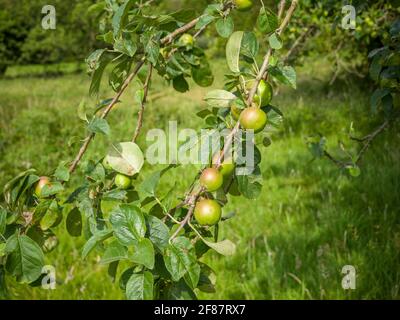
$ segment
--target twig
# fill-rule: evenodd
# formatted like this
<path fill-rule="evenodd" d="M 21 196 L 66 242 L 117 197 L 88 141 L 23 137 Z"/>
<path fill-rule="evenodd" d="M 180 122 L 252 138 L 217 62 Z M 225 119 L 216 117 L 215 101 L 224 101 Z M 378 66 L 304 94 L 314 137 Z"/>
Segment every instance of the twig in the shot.
<path fill-rule="evenodd" d="M 247 100 L 247 104 L 250 106 L 253 100 L 253 98 L 256 93 L 258 86 L 260 82 L 266 75 L 269 64 L 269 61 L 271 57 L 273 52 L 273 48 L 270 48 L 264 58 L 264 60 L 259 73 L 256 78 L 255 82 L 250 92 Z M 296 8 L 298 1 L 299 0 L 293 0 L 290 7 L 289 8 L 283 21 L 280 26 L 276 32 L 280 36 L 287 26 Z"/>
<path fill-rule="evenodd" d="M 151 80 L 153 67 L 151 63 L 149 63 L 149 67 L 147 77 L 146 79 L 143 87 L 144 91 L 143 98 L 141 102 L 141 106 L 138 115 L 137 125 L 135 131 L 132 141 L 132 142 L 136 142 L 141 130 L 143 122 L 143 118 L 145 107 L 147 100 L 148 90 L 149 92 L 150 80 Z"/>
<path fill-rule="evenodd" d="M 314 31 L 316 27 L 315 26 L 311 26 L 305 30 L 295 41 L 292 46 L 289 50 L 286 55 L 282 60 L 284 63 L 287 62 L 300 46 L 304 45 L 304 42 L 307 37 Z"/>
<path fill-rule="evenodd" d="M 281 0 L 278 7 L 278 19 L 281 19 L 282 16 L 286 5 L 286 0 Z"/>
<path fill-rule="evenodd" d="M 190 206 L 189 211 L 181 222 L 180 225 L 171 237 L 170 241 L 174 239 L 178 234 L 190 220 L 194 212 L 195 206 L 196 203 L 201 194 L 205 191 L 204 187 L 200 187 L 198 191 L 187 196 L 184 202 L 185 204 Z M 229 134 L 225 142 L 224 147 L 216 162 L 215 167 L 218 169 L 221 165 L 224 158 L 228 151 L 231 146 L 234 137 L 240 128 L 240 123 L 238 120 L 234 127 Z M 267 69 L 272 51 L 273 50 L 269 49 L 264 59 L 263 66 L 260 70 L 257 76 L 256 82 L 253 87 L 249 95 L 248 104 L 250 106 L 254 96 L 257 89 L 258 85 Z M 281 34 L 287 25 L 294 11 L 297 4 L 297 0 L 293 0 L 291 6 L 288 10 L 284 20 L 281 25 L 278 32 Z"/>
<path fill-rule="evenodd" d="M 181 221 L 179 226 L 174 233 L 170 238 L 171 242 L 179 233 L 190 220 L 194 212 L 195 206 L 199 196 L 204 191 L 204 187 L 201 187 L 198 192 L 195 193 L 189 196 L 184 202 L 187 205 L 189 205 L 189 209 L 188 212 L 182 221 Z"/>
<path fill-rule="evenodd" d="M 113 107 L 119 100 L 119 99 L 129 84 L 137 74 L 143 65 L 144 63 L 144 59 L 142 59 L 136 64 L 132 73 L 128 77 L 125 81 L 120 90 L 116 95 L 108 106 L 103 112 L 101 116 L 102 119 L 105 119 Z M 85 139 L 84 142 L 69 169 L 69 172 L 72 173 L 74 172 L 78 164 L 82 158 L 88 147 L 90 143 L 93 139 L 95 137 L 95 133 L 91 132 Z"/>
<path fill-rule="evenodd" d="M 335 158 L 328 152 L 325 149 L 324 151 L 324 156 L 328 158 L 331 161 L 337 166 L 340 168 L 343 168 L 347 166 L 353 164 L 349 162 L 345 162 Z"/>
<path fill-rule="evenodd" d="M 144 63 L 144 59 L 141 59 L 136 65 L 134 70 L 125 81 L 123 85 L 120 90 L 102 114 L 101 118 L 106 118 L 108 114 L 116 103 L 118 102 L 119 98 L 125 90 L 129 84 L 137 74 L 143 65 Z M 166 45 L 173 41 L 174 38 L 183 33 L 184 33 L 192 28 L 196 25 L 200 18 L 199 17 L 179 28 L 160 40 L 160 45 Z M 72 173 L 76 170 L 77 166 L 85 153 L 89 145 L 95 136 L 95 134 L 91 132 L 83 141 L 83 143 L 78 153 L 69 168 L 69 172 Z M 233 4 L 229 3 L 225 6 L 224 11 L 232 8 Z"/>
<path fill-rule="evenodd" d="M 388 120 L 387 120 L 373 132 L 365 137 L 364 138 L 363 143 L 364 141 L 364 145 L 360 151 L 356 159 L 355 163 L 358 164 L 361 160 L 363 156 L 371 144 L 374 139 L 389 125 L 390 121 Z"/>
<path fill-rule="evenodd" d="M 396 118 L 397 117 L 393 117 L 391 120 L 387 120 L 382 123 L 378 128 L 371 133 L 361 138 L 358 138 L 351 136 L 350 139 L 358 142 L 363 143 L 363 146 L 357 155 L 356 159 L 354 162 L 350 161 L 348 162 L 340 160 L 332 156 L 329 152 L 325 151 L 324 152 L 324 156 L 328 158 L 331 161 L 337 166 L 340 168 L 344 168 L 348 166 L 352 166 L 354 164 L 359 164 L 363 156 L 375 138 L 381 133 L 382 133 L 385 128 L 389 126 L 390 122 L 395 120 Z"/>
<path fill-rule="evenodd" d="M 185 25 L 177 29 L 173 32 L 161 39 L 160 42 L 161 45 L 166 45 L 172 42 L 173 39 L 177 36 L 181 34 L 186 32 L 196 26 L 196 25 L 199 21 L 201 17 L 201 16 L 195 19 L 194 19 Z M 229 2 L 228 2 L 223 9 L 224 12 L 231 9 L 233 7 L 233 3 Z"/>

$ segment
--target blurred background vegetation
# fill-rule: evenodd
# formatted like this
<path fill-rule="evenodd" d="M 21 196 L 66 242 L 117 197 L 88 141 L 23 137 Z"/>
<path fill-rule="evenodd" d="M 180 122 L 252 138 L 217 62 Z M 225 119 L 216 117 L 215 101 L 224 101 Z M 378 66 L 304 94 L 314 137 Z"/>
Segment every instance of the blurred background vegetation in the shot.
<path fill-rule="evenodd" d="M 272 146 L 263 149 L 262 173 L 265 181 L 262 197 L 254 201 L 232 197 L 224 213 L 235 212 L 236 216 L 222 225 L 221 234 L 236 242 L 238 250 L 234 257 L 222 257 L 209 252 L 204 259 L 219 274 L 215 294 L 200 293 L 200 298 L 219 299 L 398 299 L 400 295 L 400 209 L 399 123 L 379 136 L 363 159 L 361 176 L 353 178 L 327 161 L 314 159 L 307 149 L 306 138 L 316 133 L 326 135 L 329 148 L 337 149 L 337 140 L 348 140 L 348 129 L 353 122 L 358 137 L 367 134 L 382 122 L 382 114 L 371 115 L 369 99 L 374 87 L 368 75 L 368 52 L 386 43 L 388 23 L 399 14 L 398 1 L 352 1 L 357 7 L 357 30 L 339 29 L 342 3 L 335 1 L 321 1 L 303 0 L 288 31 L 286 53 L 304 33 L 304 40 L 287 58 L 297 65 L 298 87 L 296 91 L 282 87 L 273 102 L 284 111 L 285 119 L 283 128 L 271 132 Z M 43 175 L 51 173 L 61 160 L 71 160 L 79 146 L 71 142 L 84 136 L 84 127 L 75 112 L 83 97 L 88 99 L 89 78 L 84 72 L 84 57 L 100 45 L 96 39 L 99 22 L 89 8 L 96 0 L 51 1 L 57 10 L 57 30 L 41 30 L 41 8 L 49 1 L 33 0 L 0 0 L 0 93 L 0 186 L 21 170 L 34 167 Z M 57 269 L 58 288 L 52 291 L 9 283 L 12 298 L 24 299 L 118 299 L 124 297 L 122 291 L 108 279 L 107 268 L 98 265 L 96 254 L 85 261 L 80 261 L 80 251 L 85 239 L 70 239 L 62 223 L 56 230 L 61 244 L 45 259 Z M 205 106 L 202 100 L 207 90 L 190 83 L 191 91 L 185 94 L 177 93 L 162 79 L 157 77 L 152 86 L 143 133 L 138 144 L 146 148 L 145 132 L 153 127 L 168 128 L 168 120 L 177 120 L 180 128 L 201 128 L 202 120 L 194 114 Z M 123 95 L 122 102 L 110 116 L 111 137 L 97 137 L 86 157 L 102 157 L 110 142 L 124 140 L 132 136 L 139 106 L 134 103 L 135 86 Z M 223 75 L 227 70 L 223 58 L 226 39 L 214 40 L 215 29 L 211 28 L 198 40 L 213 60 L 212 66 L 216 79 L 212 87 L 217 88 L 223 86 Z M 154 10 L 169 12 L 188 7 L 197 9 L 200 14 L 209 1 L 201 0 L 154 1 Z M 192 179 L 186 166 L 169 173 L 161 188 L 171 188 L 176 182 L 176 195 L 182 194 Z M 236 30 L 253 30 L 258 11 L 257 7 L 245 14 L 234 13 Z M 357 272 L 357 290 L 343 290 L 341 268 L 345 265 L 355 265 Z M 109 98 L 113 92 L 104 84 L 99 99 Z M 275 7 L 277 1 L 264 1 L 267 7 Z M 72 186 L 83 176 L 78 174 L 73 177 Z M 155 170 L 146 165 L 145 173 Z"/>

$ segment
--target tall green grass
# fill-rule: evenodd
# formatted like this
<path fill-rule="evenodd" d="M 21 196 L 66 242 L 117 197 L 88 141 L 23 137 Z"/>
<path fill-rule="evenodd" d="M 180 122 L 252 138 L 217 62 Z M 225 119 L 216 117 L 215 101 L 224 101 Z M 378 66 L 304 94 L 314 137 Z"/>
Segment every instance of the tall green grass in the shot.
<path fill-rule="evenodd" d="M 236 215 L 221 225 L 221 238 L 229 238 L 238 245 L 235 256 L 223 257 L 209 251 L 203 259 L 217 272 L 216 294 L 199 293 L 199 298 L 222 299 L 399 299 L 400 271 L 400 204 L 399 127 L 393 128 L 377 138 L 362 161 L 362 175 L 353 179 L 326 160 L 312 160 L 305 143 L 306 136 L 320 132 L 328 137 L 328 146 L 335 152 L 338 139 L 346 141 L 346 133 L 352 121 L 359 135 L 365 134 L 380 122 L 379 117 L 370 115 L 368 106 L 370 91 L 350 80 L 342 79 L 333 86 L 326 85 L 329 75 L 329 67 L 321 60 L 298 70 L 299 80 L 297 91 L 283 88 L 273 102 L 285 112 L 285 121 L 282 129 L 270 133 L 273 142 L 270 147 L 261 149 L 263 155 L 262 172 L 265 181 L 261 197 L 255 200 L 231 197 L 224 213 L 235 211 Z M 87 92 L 89 80 L 84 74 L 67 74 L 59 77 L 11 76 L 0 81 L 0 186 L 19 171 L 31 167 L 37 168 L 40 173 L 49 174 L 61 160 L 73 159 L 79 144 L 68 145 L 69 137 L 84 137 L 84 124 L 77 117 L 76 108 Z M 56 290 L 48 291 L 38 288 L 31 288 L 9 281 L 12 297 L 22 299 L 119 299 L 124 297 L 117 283 L 113 284 L 107 274 L 107 267 L 97 265 L 99 258 L 94 252 L 85 262 L 80 260 L 80 251 L 85 239 L 70 239 L 62 225 L 56 229 L 61 244 L 46 258 L 46 262 L 56 267 L 58 284 Z M 174 92 L 158 77 L 153 83 L 150 102 L 146 108 L 144 128 L 138 143 L 145 148 L 145 132 L 153 127 L 166 128 L 169 120 L 177 120 L 179 127 L 199 129 L 203 121 L 194 115 L 205 105 L 202 98 L 207 90 L 191 84 L 192 92 L 181 94 Z M 138 107 L 134 102 L 134 89 L 129 89 L 108 119 L 113 131 L 109 138 L 96 137 L 85 158 L 103 156 L 110 142 L 130 139 L 134 131 Z M 171 172 L 160 188 L 166 190 L 175 184 L 177 196 L 182 195 L 191 180 L 194 171 L 183 166 Z M 356 290 L 344 290 L 341 286 L 343 265 L 354 265 L 357 272 Z M 214 67 L 217 72 L 214 88 L 221 87 L 223 80 L 223 61 L 218 61 Z M 101 98 L 109 98 L 112 94 L 104 84 Z M 70 184 L 76 185 L 81 177 L 79 171 Z M 144 176 L 153 170 L 149 165 L 145 165 Z M 24 70 L 14 70 L 16 76 Z"/>

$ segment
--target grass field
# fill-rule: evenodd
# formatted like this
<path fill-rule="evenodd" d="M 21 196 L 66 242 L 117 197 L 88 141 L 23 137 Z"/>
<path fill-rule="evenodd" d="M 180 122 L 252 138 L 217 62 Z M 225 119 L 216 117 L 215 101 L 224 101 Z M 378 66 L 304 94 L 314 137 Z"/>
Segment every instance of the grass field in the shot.
<path fill-rule="evenodd" d="M 398 127 L 387 131 L 377 138 L 363 160 L 361 176 L 352 179 L 326 160 L 313 160 L 305 143 L 306 136 L 319 132 L 327 136 L 329 146 L 335 153 L 338 139 L 344 139 L 352 120 L 359 136 L 367 133 L 380 123 L 380 119 L 369 115 L 369 91 L 358 86 L 355 81 L 339 79 L 333 86 L 328 86 L 330 71 L 323 60 L 298 69 L 298 90 L 280 88 L 280 93 L 273 101 L 286 113 L 283 129 L 271 133 L 272 146 L 261 149 L 263 154 L 262 171 L 265 182 L 261 197 L 254 201 L 232 197 L 224 212 L 236 211 L 236 216 L 221 226 L 221 238 L 229 238 L 237 244 L 237 253 L 231 257 L 224 257 L 209 252 L 204 259 L 218 274 L 217 291 L 213 294 L 199 293 L 201 299 L 400 299 L 400 137 Z M 61 160 L 71 160 L 79 145 L 68 146 L 69 137 L 84 137 L 84 126 L 77 116 L 76 110 L 82 98 L 88 95 L 89 78 L 81 73 L 67 73 L 62 76 L 40 76 L 40 69 L 12 68 L 7 78 L 0 80 L 0 186 L 22 169 L 36 167 L 41 174 L 50 174 Z M 123 293 L 108 277 L 106 267 L 96 264 L 99 258 L 94 252 L 87 261 L 80 261 L 80 249 L 85 239 L 70 239 L 63 224 L 56 229 L 61 243 L 45 260 L 57 268 L 58 289 L 51 291 L 26 287 L 9 281 L 12 297 L 20 299 L 123 299 Z M 191 93 L 179 94 L 168 87 L 158 78 L 152 86 L 151 98 L 146 111 L 144 128 L 138 144 L 145 146 L 145 131 L 154 127 L 166 128 L 169 120 L 177 120 L 180 128 L 200 128 L 202 120 L 194 114 L 204 106 L 202 99 L 207 90 L 193 85 Z M 110 138 L 97 137 L 86 155 L 101 157 L 111 141 L 128 140 L 133 134 L 138 106 L 133 103 L 134 89 L 129 89 L 108 119 L 113 132 Z M 166 189 L 176 183 L 176 195 L 182 194 L 190 182 L 195 171 L 182 167 L 171 172 L 160 187 Z M 341 269 L 345 265 L 352 265 L 357 269 L 356 290 L 343 290 Z M 217 75 L 214 87 L 219 89 L 223 80 L 223 61 L 214 64 Z M 106 90 L 100 97 L 109 98 L 113 93 Z M 77 174 L 70 184 L 75 186 L 81 175 Z M 153 170 L 149 165 L 145 165 L 145 174 Z"/>

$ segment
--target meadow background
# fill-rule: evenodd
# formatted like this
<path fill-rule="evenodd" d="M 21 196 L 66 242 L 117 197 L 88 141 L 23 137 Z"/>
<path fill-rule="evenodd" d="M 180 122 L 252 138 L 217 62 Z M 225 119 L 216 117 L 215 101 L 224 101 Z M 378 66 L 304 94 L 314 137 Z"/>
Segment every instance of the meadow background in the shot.
<path fill-rule="evenodd" d="M 329 150 L 342 157 L 338 144 L 339 139 L 347 143 L 348 131 L 353 122 L 356 136 L 364 136 L 382 123 L 381 115 L 371 115 L 370 106 L 371 84 L 366 78 L 362 80 L 342 71 L 333 84 L 329 84 L 336 70 L 332 60 L 329 38 L 322 36 L 311 43 L 311 47 L 320 46 L 327 54 L 307 54 L 296 67 L 298 79 L 297 90 L 282 86 L 272 103 L 284 111 L 283 127 L 268 132 L 273 144 L 266 148 L 261 146 L 264 185 L 260 199 L 250 200 L 229 196 L 229 203 L 224 209 L 224 215 L 234 212 L 235 216 L 221 225 L 220 238 L 228 238 L 237 244 L 237 254 L 226 258 L 210 251 L 202 259 L 217 272 L 216 293 L 198 293 L 200 299 L 400 299 L 400 130 L 398 122 L 376 138 L 361 163 L 361 175 L 353 178 L 326 159 L 313 159 L 306 145 L 306 138 L 319 133 L 326 136 Z M 84 58 L 95 43 L 93 35 L 81 31 L 93 28 L 94 22 L 81 14 L 94 0 L 81 1 L 60 23 L 63 42 L 56 37 L 43 38 L 39 30 L 31 27 L 38 23 L 30 13 L 41 7 L 43 1 L 22 0 L 15 2 L 23 12 L 5 19 L 14 5 L 14 0 L 0 0 L 9 10 L 0 7 L 0 73 L 6 72 L 0 79 L 0 188 L 17 173 L 28 168 L 37 168 L 39 175 L 50 175 L 62 160 L 69 161 L 73 159 L 85 134 L 85 124 L 78 118 L 77 109 L 83 98 L 89 105 L 97 102 L 87 96 L 91 78 L 85 73 Z M 125 299 L 124 292 L 107 275 L 107 266 L 99 266 L 100 254 L 93 252 L 84 262 L 80 259 L 85 238 L 71 238 L 66 231 L 64 221 L 54 230 L 59 239 L 59 246 L 46 256 L 46 263 L 57 267 L 57 290 L 46 290 L 20 285 L 7 277 L 11 299 Z M 153 81 L 145 114 L 144 126 L 138 144 L 146 150 L 145 132 L 153 128 L 167 129 L 169 120 L 177 120 L 179 128 L 201 129 L 203 121 L 195 114 L 205 107 L 204 96 L 210 88 L 202 88 L 190 82 L 191 91 L 180 94 L 158 76 Z M 108 118 L 111 129 L 111 136 L 97 136 L 84 157 L 101 159 L 111 143 L 130 139 L 135 129 L 138 109 L 134 96 L 137 84 L 128 89 Z M 167 173 L 159 188 L 164 192 L 174 186 L 176 195 L 181 196 L 193 179 L 197 168 L 182 166 Z M 211 88 L 222 88 L 227 67 L 223 57 L 224 41 L 208 44 L 207 54 L 213 57 L 212 67 L 216 79 Z M 356 290 L 343 290 L 341 283 L 343 275 L 341 271 L 344 265 L 353 265 L 357 271 Z M 26 40 L 20 48 L 9 46 L 8 54 L 3 54 L 2 45 L 25 31 Z M 235 17 L 238 30 L 254 23 L 255 9 L 253 16 Z M 167 11 L 182 5 L 182 1 L 160 1 L 158 10 Z M 104 77 L 99 99 L 111 98 L 113 94 Z M 349 61 L 358 53 L 365 59 L 367 48 L 353 48 L 350 42 Z M 72 176 L 69 191 L 78 184 L 83 175 L 80 170 Z M 146 163 L 140 180 L 156 169 Z M 71 1 L 55 0 L 56 5 L 68 10 Z M 210 1 L 184 0 L 201 8 Z M 24 30 L 18 30 L 22 20 L 29 24 Z"/>
<path fill-rule="evenodd" d="M 200 293 L 200 298 L 215 299 L 341 299 L 346 298 L 369 299 L 373 298 L 390 299 L 399 298 L 400 270 L 400 250 L 399 205 L 400 184 L 399 147 L 400 137 L 397 130 L 390 130 L 378 137 L 362 161 L 362 174 L 354 179 L 325 160 L 313 160 L 305 144 L 306 137 L 317 132 L 324 133 L 334 151 L 339 139 L 343 139 L 351 122 L 356 120 L 359 135 L 373 129 L 380 121 L 369 118 L 368 97 L 364 88 L 352 79 L 339 80 L 331 87 L 327 83 L 332 71 L 329 65 L 321 59 L 311 61 L 297 70 L 299 78 L 297 91 L 282 87 L 273 102 L 284 110 L 285 118 L 283 128 L 270 133 L 273 143 L 269 148 L 261 148 L 263 155 L 262 172 L 265 182 L 261 197 L 255 201 L 232 197 L 224 210 L 225 214 L 234 211 L 237 215 L 223 224 L 220 237 L 226 237 L 237 243 L 237 254 L 228 258 L 209 252 L 204 259 L 218 274 L 215 294 Z M 75 73 L 75 66 L 66 64 L 56 68 L 64 70 L 64 75 L 48 76 L 40 66 L 10 67 L 5 78 L 0 80 L 0 115 L 1 137 L 0 186 L 20 170 L 33 167 L 43 174 L 50 174 L 60 161 L 72 159 L 79 145 L 68 146 L 69 137 L 84 137 L 84 125 L 78 117 L 76 110 L 82 98 L 88 95 L 89 78 L 85 73 Z M 107 276 L 107 266 L 98 266 L 99 255 L 92 253 L 86 261 L 81 261 L 80 251 L 85 239 L 72 239 L 66 232 L 64 222 L 55 230 L 61 244 L 46 258 L 46 263 L 56 266 L 58 283 L 57 290 L 51 291 L 10 283 L 12 298 L 21 299 L 123 299 L 123 293 Z M 192 83 L 190 92 L 185 94 L 175 92 L 161 78 L 155 78 L 146 112 L 143 133 L 139 140 L 139 145 L 146 147 L 145 132 L 154 127 L 167 128 L 168 120 L 177 120 L 180 128 L 201 128 L 202 120 L 194 115 L 205 105 L 202 99 L 206 91 Z M 98 136 L 89 149 L 87 157 L 101 157 L 111 142 L 130 138 L 135 126 L 138 107 L 133 101 L 134 88 L 130 88 L 122 97 L 122 101 L 110 115 L 111 134 L 109 138 Z M 182 193 L 189 184 L 195 171 L 185 166 L 171 171 L 160 187 L 166 190 L 176 182 L 176 195 Z M 343 290 L 341 284 L 343 265 L 354 265 L 357 272 L 357 290 Z M 212 65 L 216 75 L 215 88 L 222 84 L 225 62 L 221 59 Z M 72 178 L 71 186 L 83 176 L 79 173 Z M 103 98 L 109 97 L 111 93 L 104 85 Z M 144 176 L 155 168 L 145 165 Z"/>

